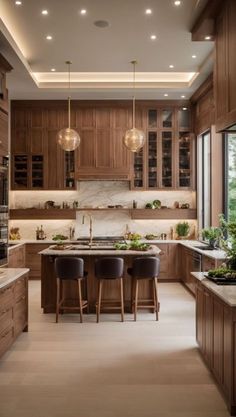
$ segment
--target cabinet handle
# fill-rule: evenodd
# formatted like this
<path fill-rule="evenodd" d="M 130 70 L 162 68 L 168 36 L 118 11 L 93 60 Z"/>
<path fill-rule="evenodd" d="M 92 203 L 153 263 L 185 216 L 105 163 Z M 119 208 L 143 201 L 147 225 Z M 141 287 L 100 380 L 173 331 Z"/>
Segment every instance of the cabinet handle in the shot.
<path fill-rule="evenodd" d="M 24 301 L 26 297 L 24 296 L 21 297 L 21 298 L 16 301 L 16 304 L 20 303 L 23 299 Z"/>
<path fill-rule="evenodd" d="M 6 288 L 1 291 L 0 295 L 5 293 L 6 292 L 10 290 L 10 288 Z"/>
<path fill-rule="evenodd" d="M 10 333 L 11 329 L 10 329 L 6 331 L 1 335 L 1 339 L 2 339 L 8 335 Z"/>
<path fill-rule="evenodd" d="M 8 310 L 4 309 L 6 310 L 2 310 L 0 316 L 0 317 L 5 314 Z"/>

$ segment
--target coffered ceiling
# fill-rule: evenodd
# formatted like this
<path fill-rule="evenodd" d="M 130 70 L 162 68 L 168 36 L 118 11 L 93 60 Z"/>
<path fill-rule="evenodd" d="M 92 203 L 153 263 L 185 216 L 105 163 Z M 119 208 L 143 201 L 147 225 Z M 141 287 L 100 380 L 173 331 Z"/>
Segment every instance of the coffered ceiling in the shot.
<path fill-rule="evenodd" d="M 65 61 L 72 60 L 71 86 L 73 98 L 83 99 L 130 98 L 132 91 L 132 68 L 130 62 L 133 58 L 138 61 L 137 69 L 136 98 L 167 99 L 180 99 L 182 95 L 188 98 L 204 80 L 212 69 L 212 59 L 213 41 L 192 42 L 190 30 L 193 23 L 205 5 L 206 0 L 182 0 L 177 7 L 174 0 L 27 0 L 18 1 L 12 0 L 0 0 L 1 19 L 0 24 L 0 50 L 10 62 L 14 69 L 8 77 L 8 84 L 11 97 L 21 99 L 31 98 L 40 99 L 66 98 L 68 76 Z M 99 27 L 94 23 L 98 21 L 106 22 L 106 27 Z M 146 14 L 147 9 L 152 13 Z"/>

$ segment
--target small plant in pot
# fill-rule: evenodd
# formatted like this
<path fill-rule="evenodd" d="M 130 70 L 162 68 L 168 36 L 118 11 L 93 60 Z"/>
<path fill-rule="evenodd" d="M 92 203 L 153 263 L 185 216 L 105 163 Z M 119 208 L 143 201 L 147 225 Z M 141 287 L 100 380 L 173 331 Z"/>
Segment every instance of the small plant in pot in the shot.
<path fill-rule="evenodd" d="M 179 239 L 184 239 L 189 236 L 190 226 L 188 222 L 178 222 L 176 226 L 176 232 L 178 236 Z"/>
<path fill-rule="evenodd" d="M 219 245 L 219 240 L 222 234 L 222 230 L 220 228 L 216 227 L 209 227 L 211 228 L 202 229 L 202 234 L 203 240 L 207 240 L 211 248 L 217 248 Z"/>

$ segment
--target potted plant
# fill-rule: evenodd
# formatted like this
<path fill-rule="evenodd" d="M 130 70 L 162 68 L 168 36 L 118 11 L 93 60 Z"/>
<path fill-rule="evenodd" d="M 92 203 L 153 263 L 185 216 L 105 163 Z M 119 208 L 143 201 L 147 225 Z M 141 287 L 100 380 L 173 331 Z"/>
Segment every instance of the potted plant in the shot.
<path fill-rule="evenodd" d="M 217 227 L 212 227 L 208 228 L 202 229 L 202 234 L 203 240 L 207 240 L 209 242 L 209 246 L 213 248 L 215 248 L 219 246 L 219 240 L 222 234 L 222 232 L 221 228 Z"/>
<path fill-rule="evenodd" d="M 190 226 L 188 222 L 180 222 L 176 224 L 176 232 L 178 236 L 178 238 L 183 239 L 187 237 L 189 233 L 190 229 Z"/>

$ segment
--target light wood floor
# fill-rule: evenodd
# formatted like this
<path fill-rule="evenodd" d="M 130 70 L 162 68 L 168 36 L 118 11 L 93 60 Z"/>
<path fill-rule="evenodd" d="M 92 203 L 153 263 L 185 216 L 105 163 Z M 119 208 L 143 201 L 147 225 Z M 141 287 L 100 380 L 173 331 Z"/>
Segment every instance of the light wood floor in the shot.
<path fill-rule="evenodd" d="M 101 323 L 95 324 L 95 316 L 85 317 L 85 323 L 80 325 L 78 316 L 62 316 L 58 325 L 54 323 L 55 315 L 42 315 L 40 308 L 40 288 L 38 282 L 30 282 L 30 332 L 22 335 L 14 345 L 3 357 L 0 362 L 0 417 L 7 417 L 225 417 L 229 416 L 224 402 L 210 374 L 200 358 L 195 341 L 194 308 L 194 300 L 180 284 L 159 284 L 161 307 L 159 323 L 154 320 L 154 315 L 147 313 L 140 314 L 136 323 L 132 321 L 132 316 L 127 314 L 125 323 L 120 323 L 118 315 L 101 315 Z"/>

